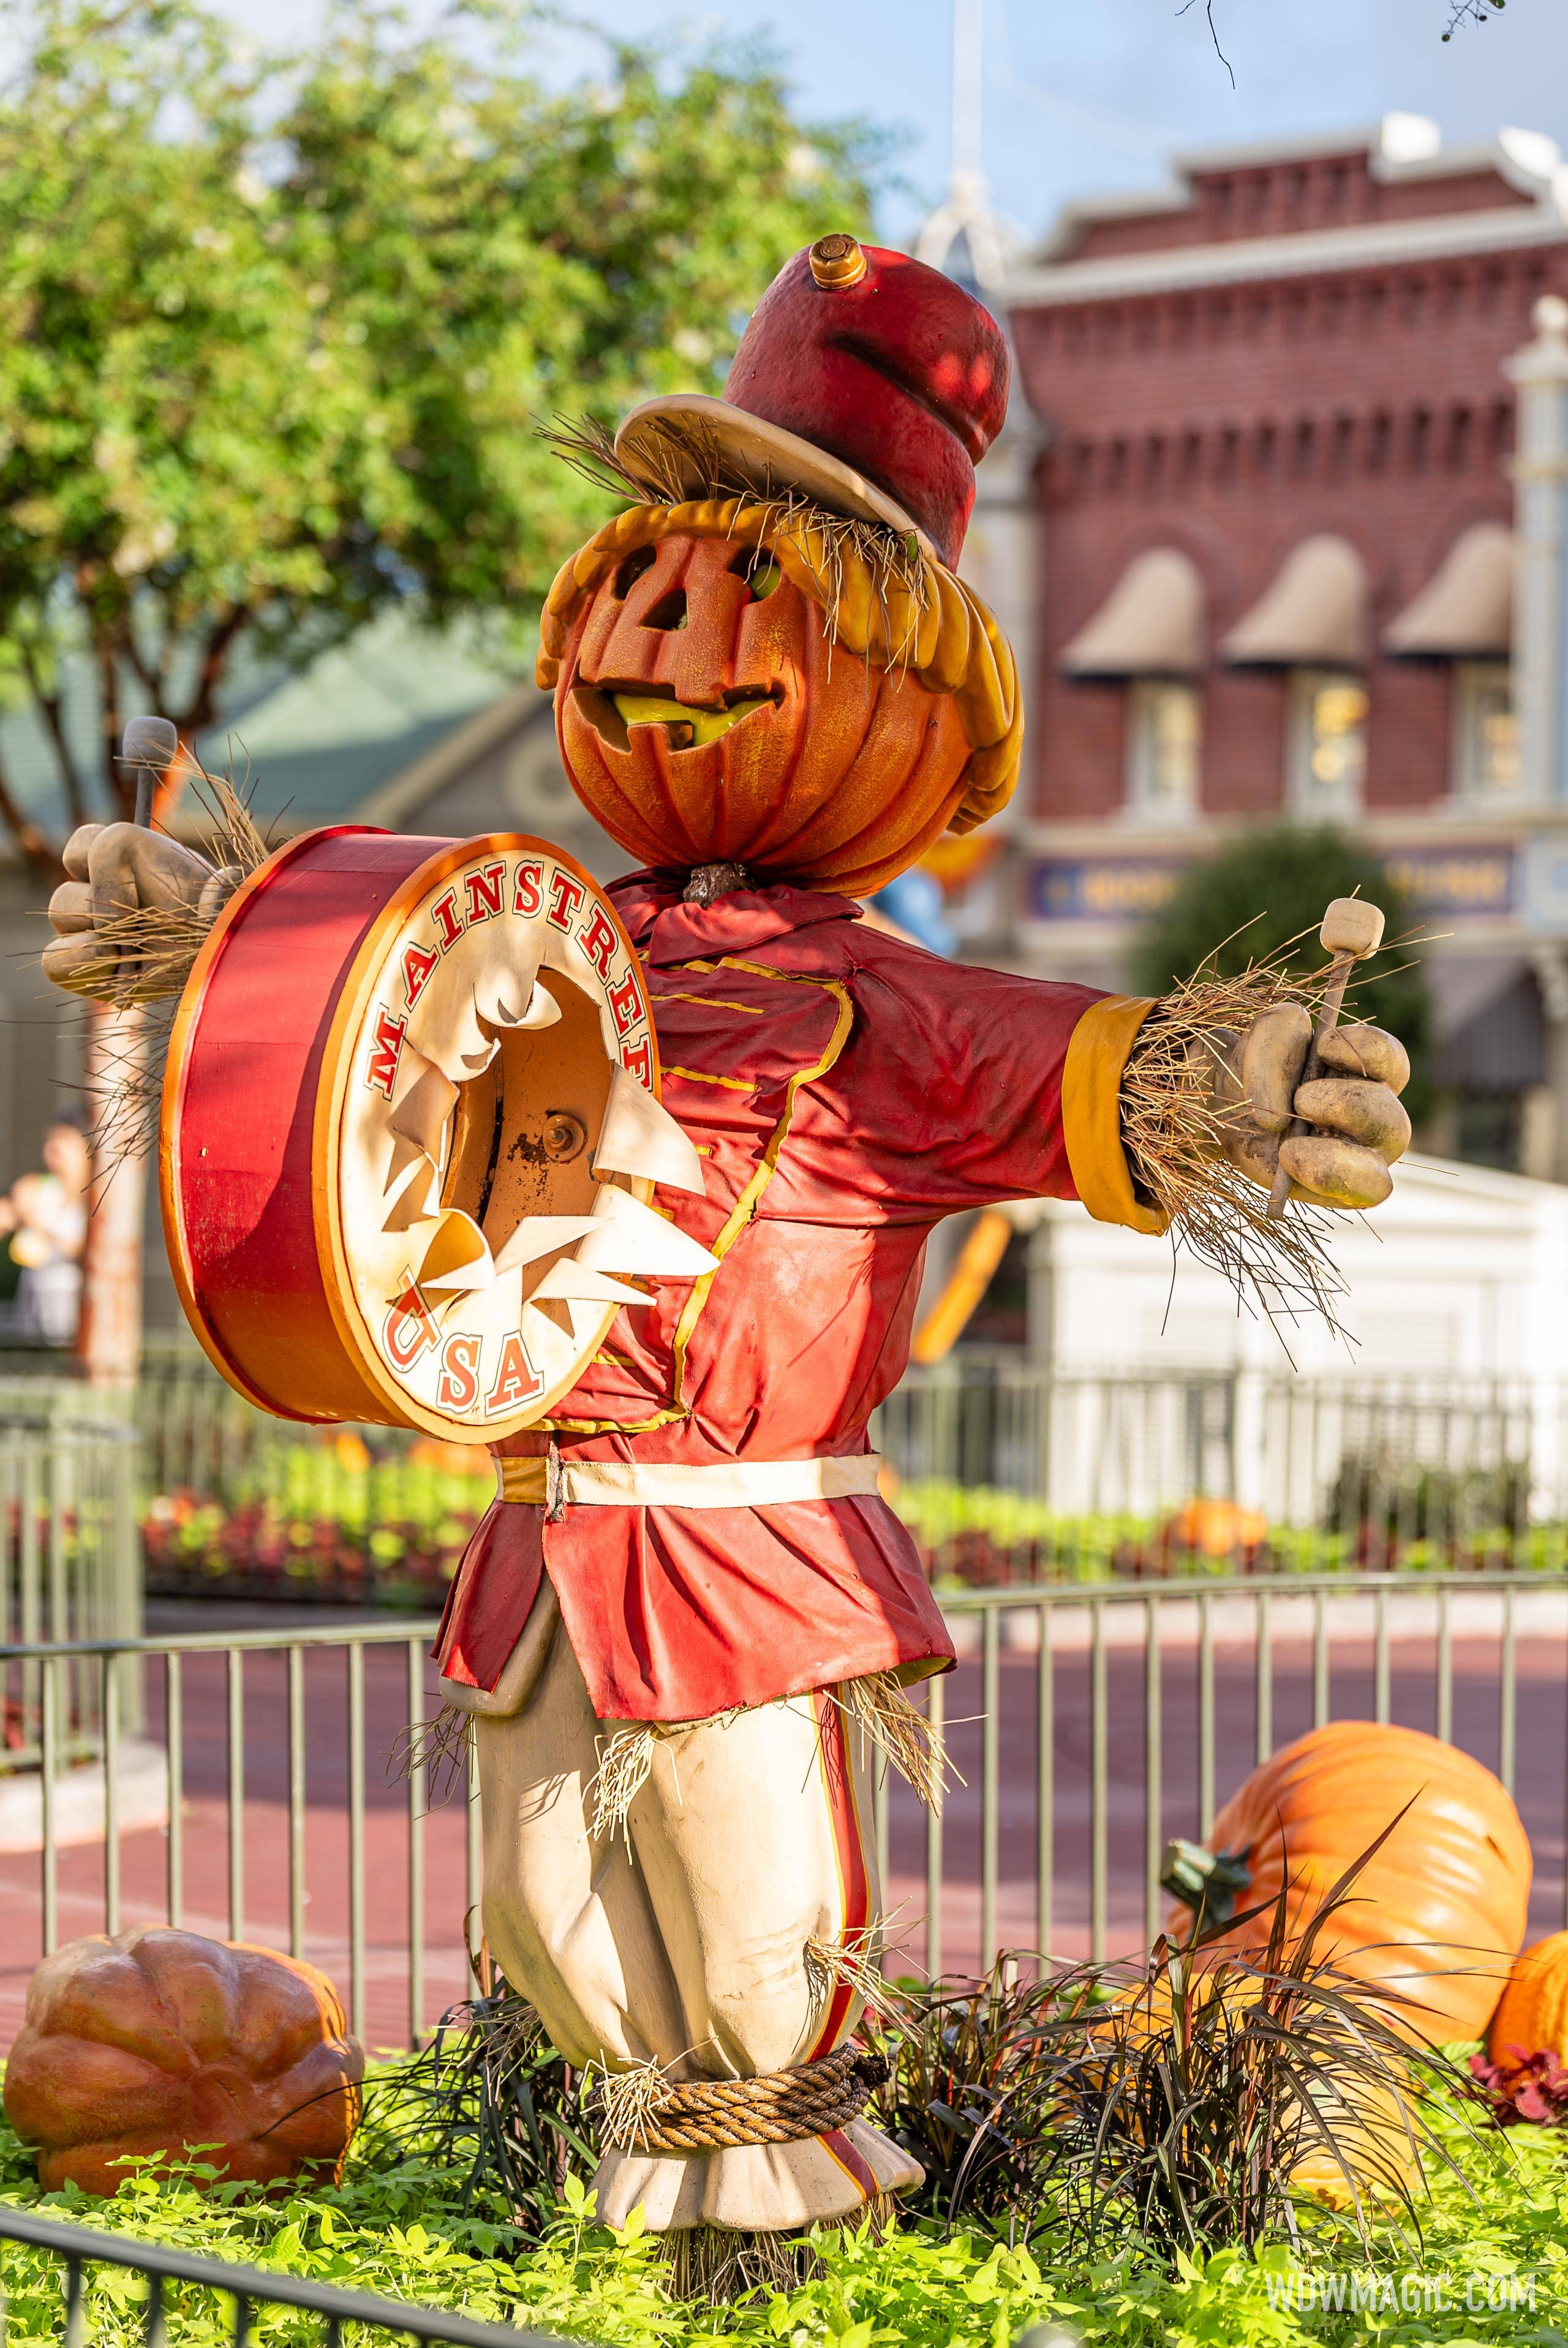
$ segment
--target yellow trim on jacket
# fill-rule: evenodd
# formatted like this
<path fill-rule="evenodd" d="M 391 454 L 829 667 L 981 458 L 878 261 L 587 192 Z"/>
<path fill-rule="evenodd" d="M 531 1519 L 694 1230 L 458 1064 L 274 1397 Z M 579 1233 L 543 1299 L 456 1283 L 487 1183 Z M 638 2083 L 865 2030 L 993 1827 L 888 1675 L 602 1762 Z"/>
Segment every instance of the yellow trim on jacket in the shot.
<path fill-rule="evenodd" d="M 1120 1138 L 1119 1096 L 1121 1073 L 1141 1024 L 1153 1005 L 1152 999 L 1109 995 L 1092 1004 L 1078 1022 L 1070 1038 L 1062 1076 L 1061 1107 L 1064 1142 L 1078 1197 L 1096 1220 L 1119 1224 L 1156 1236 L 1166 1231 L 1168 1220 L 1159 1210 L 1139 1203 Z"/>

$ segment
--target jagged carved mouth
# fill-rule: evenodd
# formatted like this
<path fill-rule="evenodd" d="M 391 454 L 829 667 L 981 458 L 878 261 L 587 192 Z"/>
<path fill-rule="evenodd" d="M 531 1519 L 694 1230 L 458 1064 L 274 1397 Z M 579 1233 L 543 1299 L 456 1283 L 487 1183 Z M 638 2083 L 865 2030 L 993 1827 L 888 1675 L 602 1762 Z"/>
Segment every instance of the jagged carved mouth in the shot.
<path fill-rule="evenodd" d="M 694 705 L 649 690 L 645 684 L 600 683 L 575 685 L 573 694 L 581 713 L 606 742 L 622 752 L 631 749 L 633 728 L 656 726 L 664 728 L 669 747 L 676 751 L 708 746 L 759 708 L 781 705 L 783 687 L 726 692 L 715 703 Z"/>

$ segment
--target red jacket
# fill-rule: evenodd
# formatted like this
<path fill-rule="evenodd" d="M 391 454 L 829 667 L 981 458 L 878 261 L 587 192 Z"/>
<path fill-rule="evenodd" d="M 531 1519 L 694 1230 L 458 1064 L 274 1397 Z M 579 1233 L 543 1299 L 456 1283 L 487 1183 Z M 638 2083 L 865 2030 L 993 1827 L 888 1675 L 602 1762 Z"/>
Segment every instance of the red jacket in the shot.
<path fill-rule="evenodd" d="M 1134 1200 L 1116 1130 L 1120 1066 L 1147 1004 L 944 962 L 864 923 L 851 901 L 781 885 L 736 892 L 703 910 L 679 901 L 679 880 L 644 872 L 609 891 L 646 966 L 663 1067 L 663 1099 L 705 1157 L 707 1198 L 661 1191 L 655 1203 L 722 1260 L 707 1282 L 662 1282 L 650 1307 L 621 1314 L 602 1354 L 549 1424 L 564 1457 L 696 1464 L 853 1455 L 868 1448 L 867 1421 L 904 1372 L 927 1236 L 941 1216 L 1020 1196 L 1081 1197 L 1100 1218 L 1161 1227 Z M 748 1509 L 570 1506 L 552 1523 L 539 1506 L 498 1499 L 474 1536 L 449 1596 L 437 1652 L 447 1677 L 493 1688 L 547 1569 L 599 1717 L 688 1721 L 889 1668 L 913 1678 L 949 1663 L 953 1653 L 907 1529 L 882 1498 L 855 1497 Z M 542 1427 L 497 1447 L 500 1454 L 539 1455 L 549 1440 Z"/>

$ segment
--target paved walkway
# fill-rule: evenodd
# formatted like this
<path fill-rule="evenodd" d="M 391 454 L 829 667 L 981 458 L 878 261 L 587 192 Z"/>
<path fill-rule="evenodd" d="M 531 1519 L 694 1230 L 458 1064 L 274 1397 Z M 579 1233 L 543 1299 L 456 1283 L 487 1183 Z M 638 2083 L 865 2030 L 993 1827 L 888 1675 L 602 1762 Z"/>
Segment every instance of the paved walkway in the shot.
<path fill-rule="evenodd" d="M 407 2044 L 410 2023 L 407 1791 L 387 1766 L 407 1712 L 406 1652 L 370 1649 L 366 1663 L 364 2019 L 372 2044 Z M 304 1953 L 350 1991 L 347 1678 L 341 1650 L 307 1656 Z M 245 1662 L 242 1915 L 244 1938 L 286 1948 L 289 1918 L 285 1681 L 282 1658 L 256 1654 Z M 230 1871 L 227 1698 L 222 1656 L 200 1656 L 184 1663 L 183 1923 L 227 1938 Z M 1568 1737 L 1562 1640 L 1522 1640 L 1518 1657 L 1517 1793 L 1537 1860 L 1532 1934 L 1563 1923 L 1563 1800 Z M 1143 1663 L 1139 1653 L 1116 1646 L 1107 1655 L 1107 1948 L 1114 1954 L 1144 1945 Z M 1037 1661 L 1006 1651 L 1000 1657 L 997 1929 L 1003 1946 L 1036 1946 Z M 1089 1657 L 1070 1649 L 1055 1659 L 1055 1952 L 1088 1953 L 1092 1722 Z M 943 1967 L 972 1971 L 980 1961 L 982 1807 L 981 1674 L 968 1658 L 946 1684 L 951 1750 L 964 1782 L 952 1788 L 945 1815 Z M 466 1806 L 436 1808 L 418 1828 L 425 1864 L 423 2024 L 465 1993 Z M 1161 1681 L 1161 1833 L 1197 1833 L 1196 1650 L 1185 1641 L 1165 1646 Z M 0 1857 L 0 2047 L 10 2043 L 40 1946 L 40 1860 L 26 1854 Z M 1216 1788 L 1222 1801 L 1252 1766 L 1255 1739 L 1251 1647 L 1225 1643 L 1216 1647 Z M 1455 1738 L 1496 1766 L 1500 1727 L 1496 1641 L 1464 1637 L 1454 1642 Z M 912 1796 L 897 1782 L 892 1797 L 890 1898 L 915 1967 L 924 1949 L 925 1821 Z M 121 1838 L 120 1924 L 165 1921 L 170 1844 L 164 1830 L 141 1830 Z M 60 1937 L 104 1929 L 104 1856 L 101 1841 L 59 1854 Z M 1397 1639 L 1393 1647 L 1392 1717 L 1420 1728 L 1434 1726 L 1434 1646 L 1429 1638 Z M 1272 1687 L 1276 1743 L 1311 1725 L 1311 1652 L 1303 1641 L 1277 1645 Z M 1332 1695 L 1336 1716 L 1369 1718 L 1374 1706 L 1370 1645 L 1336 1641 Z M 161 1666 L 147 1669 L 148 1735 L 163 1736 Z"/>

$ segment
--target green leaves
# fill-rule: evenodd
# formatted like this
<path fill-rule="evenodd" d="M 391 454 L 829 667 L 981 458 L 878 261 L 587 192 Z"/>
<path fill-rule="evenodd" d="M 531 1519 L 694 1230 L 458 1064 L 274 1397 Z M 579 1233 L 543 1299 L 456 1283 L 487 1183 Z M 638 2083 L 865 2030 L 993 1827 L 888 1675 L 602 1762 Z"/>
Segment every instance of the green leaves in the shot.
<path fill-rule="evenodd" d="M 831 225 L 863 226 L 873 142 L 857 127 L 801 126 L 773 66 L 758 50 L 659 51 L 607 44 L 593 77 L 561 89 L 530 69 L 536 19 L 521 0 L 449 9 L 422 36 L 382 8 L 335 12 L 314 52 L 255 57 L 225 16 L 191 0 L 139 0 L 107 13 L 92 0 L 40 0 L 31 49 L 0 97 L 0 668 L 20 675 L 46 717 L 61 662 L 73 659 L 97 679 L 100 741 L 60 741 L 61 783 L 73 818 L 117 785 L 110 757 L 124 703 L 173 716 L 188 735 L 210 724 L 236 645 L 298 661 L 393 601 L 415 599 L 436 623 L 481 610 L 514 623 L 518 655 L 554 569 L 605 516 L 603 499 L 552 456 L 531 428 L 536 415 L 590 407 L 607 419 L 662 388 L 717 387 L 745 313 L 789 252 Z"/>
<path fill-rule="evenodd" d="M 1430 1008 L 1414 935 L 1421 927 L 1386 870 L 1369 851 L 1333 829 L 1282 826 L 1243 832 L 1216 854 L 1188 866 L 1167 909 L 1151 919 L 1140 940 L 1134 960 L 1134 984 L 1155 995 L 1212 959 L 1217 975 L 1231 976 L 1295 940 L 1291 966 L 1305 973 L 1321 971 L 1327 962 L 1316 934 L 1329 901 L 1358 891 L 1387 914 L 1384 949 L 1353 974 L 1343 1016 L 1386 1026 L 1404 1042 L 1416 1069 L 1404 1103 L 1418 1119 L 1429 1103 L 1422 1066 Z"/>

